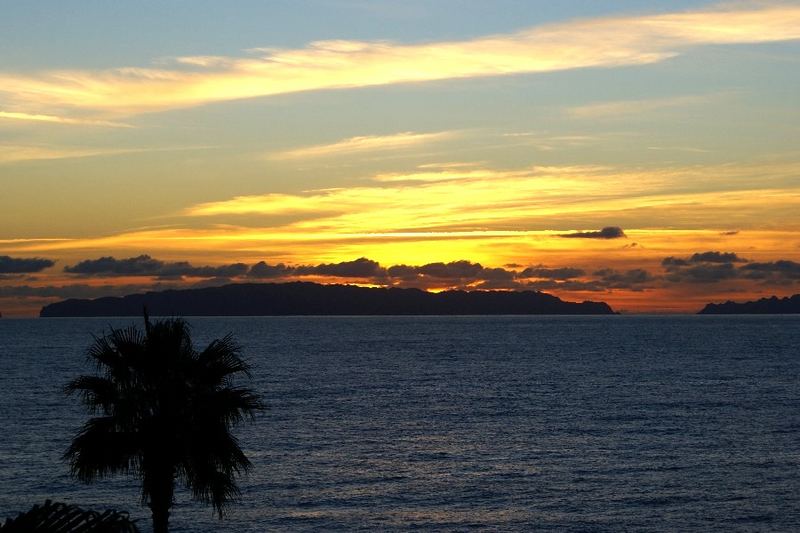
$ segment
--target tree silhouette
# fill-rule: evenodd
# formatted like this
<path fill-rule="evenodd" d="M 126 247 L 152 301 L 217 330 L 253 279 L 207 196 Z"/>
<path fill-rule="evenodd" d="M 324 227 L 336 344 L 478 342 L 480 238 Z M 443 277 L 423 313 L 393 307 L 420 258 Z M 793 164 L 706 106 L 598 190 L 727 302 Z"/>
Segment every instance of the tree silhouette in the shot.
<path fill-rule="evenodd" d="M 212 505 L 222 519 L 228 504 L 240 496 L 235 477 L 249 469 L 251 465 L 231 431 L 232 426 L 254 416 L 263 407 L 257 395 L 249 389 L 236 386 L 233 381 L 240 375 L 250 376 L 248 366 L 240 356 L 241 348 L 231 335 L 215 340 L 200 352 L 194 350 L 188 325 L 183 319 L 171 319 L 151 323 L 145 310 L 143 331 L 134 326 L 123 329 L 112 329 L 108 335 L 96 339 L 87 351 L 87 358 L 96 364 L 96 374 L 78 377 L 65 387 L 68 394 L 78 394 L 92 415 L 73 440 L 64 456 L 70 463 L 72 474 L 86 483 L 118 473 L 134 475 L 141 481 L 142 504 L 151 508 L 154 533 L 167 533 L 169 512 L 174 500 L 175 481 L 182 482 L 191 492 L 194 499 Z"/>

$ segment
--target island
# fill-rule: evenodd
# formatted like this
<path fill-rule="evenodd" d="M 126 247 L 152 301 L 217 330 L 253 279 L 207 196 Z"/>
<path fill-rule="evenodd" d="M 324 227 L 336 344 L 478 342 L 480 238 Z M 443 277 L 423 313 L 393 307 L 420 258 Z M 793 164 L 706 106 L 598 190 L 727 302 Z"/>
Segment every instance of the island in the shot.
<path fill-rule="evenodd" d="M 105 297 L 94 299 L 70 299 L 43 306 L 40 317 L 103 317 L 140 315 L 145 307 L 153 316 L 265 316 L 288 315 L 541 315 L 546 314 L 569 315 L 614 315 L 613 309 L 604 302 L 568 302 L 549 294 L 533 291 L 469 291 L 453 290 L 435 293 L 413 288 L 373 288 L 348 285 L 326 285 L 309 282 L 291 282 L 287 283 L 254 283 L 232 284 L 216 287 L 159 291 L 118 297 Z"/>
<path fill-rule="evenodd" d="M 698 314 L 793 314 L 800 313 L 800 293 L 789 297 L 779 298 L 775 296 L 768 298 L 763 298 L 756 301 L 751 301 L 738 303 L 731 301 L 719 304 L 711 303 L 707 304 Z"/>

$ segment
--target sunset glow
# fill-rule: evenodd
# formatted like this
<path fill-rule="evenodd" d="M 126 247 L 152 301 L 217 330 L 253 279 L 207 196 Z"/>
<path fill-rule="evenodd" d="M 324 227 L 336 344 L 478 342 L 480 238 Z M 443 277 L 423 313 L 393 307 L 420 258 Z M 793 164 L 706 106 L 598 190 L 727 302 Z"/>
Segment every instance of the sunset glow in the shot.
<path fill-rule="evenodd" d="M 476 4 L 409 2 L 404 10 L 387 2 L 309 2 L 290 7 L 248 6 L 242 16 L 263 21 L 263 28 L 207 25 L 207 40 L 182 40 L 180 16 L 214 21 L 217 8 L 176 3 L 163 20 L 159 6 L 116 8 L 130 19 L 137 44 L 107 28 L 80 35 L 65 26 L 90 23 L 56 2 L 43 20 L 24 4 L 8 8 L 0 32 L 9 26 L 0 67 L 0 307 L 3 316 L 34 316 L 44 304 L 66 298 L 118 295 L 162 288 L 298 280 L 434 290 L 541 290 L 572 301 L 601 300 L 624 312 L 697 312 L 705 303 L 799 293 L 800 276 L 800 5 L 791 1 L 716 3 L 703 1 L 598 3 L 589 15 L 568 2 L 497 3 L 495 12 Z M 316 13 L 322 20 L 289 31 L 281 26 L 301 13 Z M 64 47 L 59 51 L 34 41 L 47 28 Z M 39 30 L 21 31 L 31 19 L 40 21 Z"/>

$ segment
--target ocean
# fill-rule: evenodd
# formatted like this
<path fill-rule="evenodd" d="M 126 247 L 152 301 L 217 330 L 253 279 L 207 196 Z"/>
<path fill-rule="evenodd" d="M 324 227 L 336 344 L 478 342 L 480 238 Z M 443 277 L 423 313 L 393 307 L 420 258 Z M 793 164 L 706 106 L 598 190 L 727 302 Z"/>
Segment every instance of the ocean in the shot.
<path fill-rule="evenodd" d="M 240 483 L 243 499 L 222 522 L 207 508 L 191 503 L 188 493 L 179 489 L 171 518 L 172 531 L 478 531 L 800 531 L 800 316 L 688 316 L 466 317 L 305 317 L 189 318 L 198 347 L 231 331 L 244 346 L 254 377 L 248 385 L 259 391 L 270 408 L 236 433 L 255 467 Z M 61 389 L 69 379 L 92 370 L 83 351 L 107 327 L 129 325 L 134 319 L 0 319 L 0 520 L 50 498 L 100 510 L 114 508 L 129 511 L 144 531 L 150 531 L 149 511 L 140 506 L 137 481 L 118 476 L 88 486 L 70 478 L 61 456 L 87 415 L 76 399 L 65 397 Z"/>

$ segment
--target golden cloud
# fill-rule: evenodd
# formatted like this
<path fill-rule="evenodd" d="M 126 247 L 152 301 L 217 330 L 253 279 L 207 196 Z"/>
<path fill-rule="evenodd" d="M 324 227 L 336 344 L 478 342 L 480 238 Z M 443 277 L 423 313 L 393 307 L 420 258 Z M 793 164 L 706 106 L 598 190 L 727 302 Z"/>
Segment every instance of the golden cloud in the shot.
<path fill-rule="evenodd" d="M 130 149 L 113 149 L 66 147 L 60 147 L 29 145 L 0 145 L 0 164 L 24 161 L 78 158 L 112 155 L 119 155 L 139 151 Z"/>
<path fill-rule="evenodd" d="M 151 152 L 161 152 L 203 150 L 214 148 L 213 146 L 191 146 L 128 148 L 99 148 L 77 147 L 61 147 L 46 145 L 20 145 L 0 144 L 0 164 L 31 161 L 112 156 Z"/>
<path fill-rule="evenodd" d="M 147 68 L 129 67 L 97 71 L 85 70 L 46 71 L 36 75 L 0 73 L 0 90 L 17 109 L 40 115 L 40 108 L 81 109 L 116 116 L 193 106 L 214 102 L 324 89 L 335 89 L 450 79 L 546 72 L 591 67 L 609 67 L 654 63 L 682 53 L 686 48 L 699 45 L 774 42 L 800 38 L 800 7 L 795 5 L 757 3 L 753 7 L 723 8 L 669 14 L 592 19 L 540 26 L 514 33 L 496 35 L 467 40 L 406 45 L 389 42 L 333 41 L 314 42 L 302 49 L 254 49 L 245 57 L 183 57 L 176 60 L 180 68 Z"/>
<path fill-rule="evenodd" d="M 0 249 L 8 252 L 91 249 L 102 250 L 126 249 L 148 254 L 164 250 L 245 252 L 260 250 L 280 250 L 284 260 L 334 260 L 344 254 L 402 261 L 408 255 L 472 259 L 486 261 L 507 254 L 507 263 L 516 261 L 515 255 L 536 241 L 537 249 L 560 250 L 573 254 L 619 247 L 619 243 L 590 243 L 554 237 L 568 231 L 594 231 L 606 226 L 621 226 L 635 243 L 635 229 L 708 229 L 715 235 L 731 229 L 788 231 L 800 231 L 800 216 L 795 208 L 800 202 L 800 166 L 796 163 L 716 165 L 655 169 L 580 166 L 495 169 L 450 163 L 439 170 L 429 164 L 409 173 L 381 175 L 353 187 L 311 190 L 300 193 L 266 193 L 192 205 L 177 215 L 181 226 L 134 231 L 101 237 L 60 241 L 0 241 Z"/>
<path fill-rule="evenodd" d="M 0 111 L 0 119 L 4 119 L 22 121 L 51 123 L 69 125 L 83 125 L 122 128 L 132 128 L 132 125 L 119 122 L 100 120 L 87 119 L 63 117 L 51 115 L 16 112 Z"/>
<path fill-rule="evenodd" d="M 797 180 L 798 164 L 777 164 L 726 165 L 657 169 L 619 169 L 587 166 L 543 167 L 503 170 L 465 167 L 435 171 L 424 168 L 418 172 L 376 175 L 371 184 L 345 188 L 313 190 L 298 194 L 269 193 L 195 205 L 187 209 L 184 214 L 193 217 L 296 215 L 297 220 L 281 229 L 290 233 L 326 234 L 387 234 L 420 231 L 486 231 L 548 229 L 548 221 L 584 222 L 587 227 L 628 223 L 634 227 L 674 227 L 677 221 L 697 227 L 712 227 L 720 213 L 728 212 L 727 218 L 748 225 L 748 217 L 768 204 L 771 213 L 791 206 L 800 196 Z M 800 216 L 783 218 L 783 225 L 800 224 Z M 756 204 L 751 201 L 755 193 L 763 200 Z"/>
<path fill-rule="evenodd" d="M 268 155 L 269 159 L 303 159 L 347 155 L 352 155 L 356 153 L 403 149 L 453 138 L 457 134 L 453 132 L 443 132 L 425 133 L 404 132 L 383 136 L 360 136 L 344 139 L 333 143 L 309 146 Z"/>

